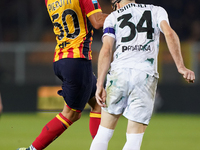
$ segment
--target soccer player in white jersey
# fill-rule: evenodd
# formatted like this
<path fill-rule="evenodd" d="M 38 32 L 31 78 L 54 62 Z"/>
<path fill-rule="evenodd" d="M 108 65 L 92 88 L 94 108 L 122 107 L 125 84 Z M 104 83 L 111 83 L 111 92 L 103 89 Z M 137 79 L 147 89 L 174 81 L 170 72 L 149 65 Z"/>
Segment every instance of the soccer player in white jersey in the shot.
<path fill-rule="evenodd" d="M 151 5 L 139 4 L 135 3 L 135 0 L 117 0 L 113 2 L 113 8 L 117 10 L 113 12 L 106 18 L 104 24 L 103 45 L 100 52 L 98 62 L 98 75 L 96 97 L 98 103 L 102 108 L 102 116 L 100 125 L 96 136 L 91 145 L 90 150 L 107 150 L 108 143 L 112 136 L 118 120 L 121 115 L 125 116 L 128 120 L 126 135 L 127 140 L 122 150 L 140 150 L 143 137 L 143 135 L 152 115 L 157 84 L 159 76 L 157 70 L 157 59 L 159 48 L 159 40 L 160 30 L 164 35 L 170 52 L 176 65 L 178 71 L 188 83 L 193 83 L 195 79 L 195 73 L 185 67 L 181 53 L 180 42 L 178 37 L 174 30 L 170 27 L 167 12 L 161 7 Z M 111 64 L 112 50 L 115 42 L 116 44 L 112 62 Z M 107 73 L 107 78 L 106 87 L 104 90 L 104 81 Z"/>

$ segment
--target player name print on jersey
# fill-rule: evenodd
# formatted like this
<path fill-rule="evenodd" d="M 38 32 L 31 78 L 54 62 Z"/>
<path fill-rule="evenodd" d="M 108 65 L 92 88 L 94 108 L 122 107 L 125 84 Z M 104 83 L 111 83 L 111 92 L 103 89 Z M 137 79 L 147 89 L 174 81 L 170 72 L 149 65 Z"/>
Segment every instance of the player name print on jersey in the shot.
<path fill-rule="evenodd" d="M 65 6 L 65 0 L 59 0 L 61 1 L 56 1 L 52 3 L 48 4 L 47 9 L 48 7 L 49 12 L 57 10 L 58 8 L 63 6 L 64 4 Z M 71 1 L 71 0 L 67 0 L 67 4 L 72 2 Z"/>
<path fill-rule="evenodd" d="M 128 9 L 132 7 L 137 7 L 144 8 L 147 6 L 144 4 L 140 4 L 130 3 L 125 6 L 117 10 L 118 13 L 124 12 L 123 11 Z"/>

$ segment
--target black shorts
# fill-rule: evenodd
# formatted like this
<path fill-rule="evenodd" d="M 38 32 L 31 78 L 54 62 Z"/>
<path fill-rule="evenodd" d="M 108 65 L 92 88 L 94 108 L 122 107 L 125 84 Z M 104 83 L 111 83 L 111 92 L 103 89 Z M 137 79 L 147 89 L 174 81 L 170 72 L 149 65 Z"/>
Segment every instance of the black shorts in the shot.
<path fill-rule="evenodd" d="M 62 90 L 58 91 L 58 94 L 62 96 L 67 104 L 71 109 L 76 109 L 74 110 L 82 111 L 84 108 L 89 99 L 95 96 L 96 86 L 96 78 L 94 74 L 93 74 L 91 61 L 89 60 L 84 59 L 80 58 L 67 58 L 54 62 L 54 71 L 56 76 L 63 82 L 62 85 Z"/>

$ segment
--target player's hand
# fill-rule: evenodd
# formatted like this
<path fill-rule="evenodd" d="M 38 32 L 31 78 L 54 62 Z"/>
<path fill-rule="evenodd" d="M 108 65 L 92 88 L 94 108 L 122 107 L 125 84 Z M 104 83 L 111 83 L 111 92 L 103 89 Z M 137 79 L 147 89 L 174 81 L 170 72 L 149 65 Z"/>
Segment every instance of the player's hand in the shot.
<path fill-rule="evenodd" d="M 97 103 L 102 107 L 106 107 L 105 100 L 106 102 L 106 92 L 104 88 L 102 87 L 98 87 L 97 85 L 97 89 L 95 95 Z"/>
<path fill-rule="evenodd" d="M 0 104 L 0 116 L 3 111 L 3 106 L 4 105 Z"/>
<path fill-rule="evenodd" d="M 194 83 L 195 77 L 195 76 L 194 72 L 186 68 L 181 68 L 178 70 L 180 74 L 182 74 L 184 79 L 189 83 Z"/>

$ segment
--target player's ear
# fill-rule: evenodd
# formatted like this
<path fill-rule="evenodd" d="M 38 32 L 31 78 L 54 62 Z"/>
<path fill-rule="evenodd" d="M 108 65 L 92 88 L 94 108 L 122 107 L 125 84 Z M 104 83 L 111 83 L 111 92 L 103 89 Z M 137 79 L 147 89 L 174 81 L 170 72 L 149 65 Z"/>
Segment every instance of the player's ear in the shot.
<path fill-rule="evenodd" d="M 115 4 L 117 5 L 117 9 L 120 9 L 121 7 L 120 3 Z"/>

